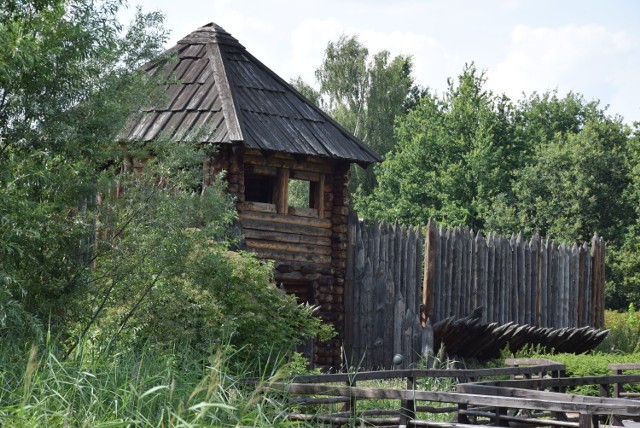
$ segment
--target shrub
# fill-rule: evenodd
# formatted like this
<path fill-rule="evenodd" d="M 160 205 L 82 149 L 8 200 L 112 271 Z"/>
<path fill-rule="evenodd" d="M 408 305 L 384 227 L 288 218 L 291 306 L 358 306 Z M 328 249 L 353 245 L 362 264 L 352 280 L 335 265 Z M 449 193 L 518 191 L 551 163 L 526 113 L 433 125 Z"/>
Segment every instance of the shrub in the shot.
<path fill-rule="evenodd" d="M 225 344 L 243 351 L 237 355 L 266 362 L 273 348 L 282 353 L 292 352 L 297 344 L 320 333 L 326 340 L 329 331 L 312 313 L 313 307 L 297 304 L 294 297 L 287 295 L 274 285 L 271 263 L 257 259 L 252 254 L 230 250 L 235 238 L 233 234 L 236 213 L 232 198 L 224 192 L 222 177 L 200 191 L 203 157 L 211 154 L 191 146 L 155 142 L 129 151 L 147 159 L 143 170 L 119 175 L 120 185 L 124 191 L 117 197 L 105 190 L 96 220 L 99 233 L 91 285 L 81 297 L 70 318 L 80 320 L 72 327 L 76 337 L 92 339 L 84 343 L 101 352 L 111 348 L 141 352 L 144 347 L 158 352 L 177 354 L 181 360 L 205 358 L 211 351 Z"/>
<path fill-rule="evenodd" d="M 622 353 L 627 353 L 640 352 L 640 311 L 637 311 L 633 303 L 630 303 L 627 312 L 622 312 L 607 310 L 605 313 L 605 325 L 610 331 L 607 337 L 597 349 L 603 352 Z"/>

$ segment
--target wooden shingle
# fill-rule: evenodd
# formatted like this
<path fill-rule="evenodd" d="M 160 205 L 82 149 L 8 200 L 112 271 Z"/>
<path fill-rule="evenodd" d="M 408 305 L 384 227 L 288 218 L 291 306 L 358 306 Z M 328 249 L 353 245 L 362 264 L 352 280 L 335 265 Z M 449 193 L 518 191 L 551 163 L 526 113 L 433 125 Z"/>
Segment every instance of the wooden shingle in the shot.
<path fill-rule="evenodd" d="M 223 144 L 239 143 L 249 148 L 300 155 L 309 155 L 360 163 L 364 165 L 381 160 L 376 154 L 327 115 L 308 101 L 289 84 L 250 54 L 238 41 L 218 25 L 211 23 L 198 29 L 181 40 L 157 61 L 145 65 L 144 70 L 165 81 L 163 101 L 157 105 L 151 105 L 128 120 L 125 129 L 119 134 L 122 142 L 135 141 L 148 141 L 161 137 L 180 142 Z"/>

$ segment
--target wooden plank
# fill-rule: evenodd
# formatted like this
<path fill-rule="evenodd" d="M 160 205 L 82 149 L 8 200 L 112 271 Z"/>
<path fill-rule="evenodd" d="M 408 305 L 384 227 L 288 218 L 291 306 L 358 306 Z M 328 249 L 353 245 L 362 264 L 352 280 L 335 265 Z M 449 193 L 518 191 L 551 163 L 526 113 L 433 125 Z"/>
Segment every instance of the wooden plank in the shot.
<path fill-rule="evenodd" d="M 429 221 L 426 227 L 425 239 L 423 284 L 422 303 L 423 316 L 421 318 L 421 327 L 426 329 L 426 319 L 433 317 L 433 308 L 435 284 L 434 283 L 435 279 L 436 241 L 435 243 L 437 230 L 436 232 L 435 226 L 432 220 Z"/>
<path fill-rule="evenodd" d="M 527 299 L 528 291 L 525 280 L 526 275 L 525 270 L 526 263 L 525 259 L 524 238 L 523 233 L 520 231 L 516 239 L 516 247 L 517 261 L 516 272 L 518 301 L 517 302 L 517 318 L 519 324 L 527 324 Z"/>
<path fill-rule="evenodd" d="M 298 170 L 291 170 L 290 177 L 290 178 L 299 180 L 303 180 L 313 182 L 318 182 L 320 179 L 321 174 L 317 172 L 304 171 Z"/>
<path fill-rule="evenodd" d="M 592 299 L 593 275 L 593 260 L 591 256 L 590 251 L 585 242 L 587 254 L 585 258 L 585 278 L 586 282 L 585 291 L 585 320 L 584 318 L 585 325 L 592 326 L 593 322 Z"/>
<path fill-rule="evenodd" d="M 531 238 L 529 243 L 530 263 L 530 285 L 531 289 L 530 293 L 531 297 L 530 304 L 531 315 L 529 323 L 535 326 L 540 326 L 540 316 L 539 297 L 540 293 L 539 286 L 540 288 L 539 275 L 539 262 L 540 258 L 539 247 L 539 238 L 537 234 Z"/>
<path fill-rule="evenodd" d="M 462 259 L 463 252 L 461 234 L 460 228 L 456 228 L 453 235 L 454 245 L 453 259 L 452 263 L 453 277 L 452 302 L 452 311 L 455 317 L 460 317 L 465 316 L 461 312 L 461 305 Z"/>
<path fill-rule="evenodd" d="M 509 304 L 510 300 L 509 285 L 509 281 L 511 274 L 510 268 L 511 260 L 510 254 L 509 241 L 504 238 L 500 238 L 499 242 L 500 244 L 500 260 L 501 264 L 500 275 L 500 292 L 499 313 L 498 315 L 500 324 L 505 324 L 508 322 Z"/>
<path fill-rule="evenodd" d="M 374 367 L 385 367 L 389 363 L 384 360 L 384 356 L 385 306 L 386 282 L 384 276 L 384 250 L 383 246 L 385 225 L 383 221 L 382 223 L 374 223 L 372 231 L 374 235 L 374 261 L 373 265 L 374 271 L 374 282 L 370 285 L 374 288 L 373 313 L 373 340 L 371 350 Z"/>
<path fill-rule="evenodd" d="M 354 287 L 355 279 L 354 275 L 355 253 L 356 227 L 357 217 L 355 212 L 351 212 L 348 217 L 347 237 L 346 264 L 344 291 L 344 315 L 345 319 L 344 328 L 344 341 L 343 343 L 345 355 L 345 364 L 354 358 L 354 338 L 356 330 L 354 328 L 354 314 L 355 310 L 354 291 Z"/>
<path fill-rule="evenodd" d="M 354 315 L 351 317 L 353 325 L 352 331 L 353 353 L 346 358 L 351 358 L 344 362 L 348 368 L 354 367 L 362 360 L 363 348 L 363 340 L 362 335 L 363 327 L 362 300 L 363 286 L 362 282 L 364 261 L 363 246 L 362 226 L 355 213 L 352 213 L 352 220 L 356 238 L 354 242 L 353 261 L 353 306 Z"/>
<path fill-rule="evenodd" d="M 250 211 L 244 211 L 239 214 L 240 220 L 254 220 L 272 223 L 278 223 L 304 226 L 322 229 L 331 229 L 332 223 L 330 219 L 291 216 L 279 213 L 266 213 Z"/>
<path fill-rule="evenodd" d="M 278 222 L 273 222 L 245 219 L 241 214 L 241 221 L 240 221 L 243 231 L 248 230 L 252 230 L 265 232 L 275 232 L 287 234 L 297 234 L 312 237 L 317 237 L 330 238 L 332 234 L 331 229 L 318 228 Z"/>
<path fill-rule="evenodd" d="M 570 313 L 569 326 L 574 327 L 579 327 L 578 320 L 578 307 L 579 309 L 578 298 L 579 277 L 580 251 L 578 246 L 575 242 L 571 249 L 570 258 L 570 302 L 569 300 Z"/>
<path fill-rule="evenodd" d="M 331 247 L 306 244 L 295 244 L 284 242 L 277 242 L 259 239 L 259 240 L 247 238 L 246 241 L 248 249 L 267 250 L 271 250 L 283 252 L 310 254 L 323 255 L 330 256 L 332 252 L 332 248 Z"/>
<path fill-rule="evenodd" d="M 271 176 L 276 177 L 278 174 L 278 170 L 276 167 L 263 165 L 249 164 L 245 164 L 245 174 L 247 173 L 261 175 Z"/>
<path fill-rule="evenodd" d="M 288 214 L 288 198 L 289 176 L 289 170 L 284 168 L 279 170 L 278 179 L 278 183 L 276 191 L 276 198 L 277 212 L 281 214 Z"/>
<path fill-rule="evenodd" d="M 314 208 L 298 207 L 289 206 L 287 214 L 291 216 L 298 216 L 303 217 L 316 218 L 320 217 L 318 209 Z"/>
<path fill-rule="evenodd" d="M 318 163 L 318 164 L 306 161 L 297 161 L 293 159 L 282 159 L 272 155 L 266 156 L 259 151 L 254 152 L 246 150 L 242 160 L 247 164 L 269 166 L 277 168 L 285 168 L 298 171 L 306 171 L 325 174 L 332 173 L 334 168 L 332 164 L 327 161 L 327 163 Z"/>
<path fill-rule="evenodd" d="M 540 270 L 539 268 L 540 276 L 540 291 L 541 289 L 540 298 L 540 326 L 545 327 L 549 326 L 547 315 L 547 295 L 548 289 L 547 285 L 548 275 L 548 258 L 547 244 L 541 240 L 540 243 Z"/>
<path fill-rule="evenodd" d="M 559 295 L 559 281 L 558 274 L 559 270 L 558 265 L 558 249 L 553 242 L 550 246 L 550 254 L 549 281 L 549 291 L 548 296 L 549 318 L 551 321 L 551 326 L 555 328 L 559 328 L 560 324 L 558 320 L 559 304 L 560 300 Z"/>
<path fill-rule="evenodd" d="M 525 300 L 524 306 L 525 310 L 524 323 L 530 325 L 535 325 L 535 309 L 533 304 L 535 297 L 534 285 L 532 285 L 532 254 L 530 246 L 530 241 L 523 241 L 524 269 L 524 280 Z"/>
<path fill-rule="evenodd" d="M 325 217 L 325 186 L 326 188 L 325 181 L 325 174 L 319 174 L 319 181 L 317 182 L 315 199 L 316 201 L 316 207 L 318 211 L 318 217 L 323 218 Z"/>
<path fill-rule="evenodd" d="M 393 343 L 393 325 L 394 323 L 393 312 L 388 309 L 392 307 L 396 298 L 396 294 L 395 286 L 392 275 L 393 267 L 393 249 L 395 236 L 394 229 L 391 225 L 385 225 L 384 238 L 381 243 L 384 250 L 383 255 L 384 295 L 384 345 L 383 360 L 388 364 L 392 359 L 394 354 Z"/>
<path fill-rule="evenodd" d="M 247 238 L 255 240 L 261 240 L 275 242 L 299 244 L 306 244 L 320 246 L 331 247 L 331 239 L 328 237 L 323 237 L 311 236 L 294 233 L 285 232 L 267 231 L 253 229 L 243 228 L 243 235 Z"/>
<path fill-rule="evenodd" d="M 269 259 L 279 261 L 301 262 L 319 265 L 329 265 L 331 262 L 331 256 L 301 253 L 294 253 L 283 251 L 276 251 L 269 249 L 256 249 L 255 253 L 258 258 Z"/>
<path fill-rule="evenodd" d="M 494 235 L 492 234 L 488 236 L 487 245 L 487 296 L 486 321 L 489 322 L 493 322 L 497 321 L 495 314 L 496 301 L 495 286 L 495 242 Z"/>
<path fill-rule="evenodd" d="M 277 209 L 275 204 L 266 203 L 250 201 L 244 201 L 241 206 L 241 211 L 250 211 L 268 213 L 276 213 Z"/>

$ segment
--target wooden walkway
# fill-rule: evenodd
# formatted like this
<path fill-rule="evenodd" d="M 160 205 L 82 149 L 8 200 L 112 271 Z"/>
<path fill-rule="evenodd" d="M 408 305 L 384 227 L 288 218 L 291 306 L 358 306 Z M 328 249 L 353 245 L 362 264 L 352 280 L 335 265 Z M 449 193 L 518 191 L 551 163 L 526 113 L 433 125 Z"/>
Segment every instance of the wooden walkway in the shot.
<path fill-rule="evenodd" d="M 509 426 L 513 427 L 538 426 L 589 428 L 601 425 L 630 426 L 640 421 L 640 404 L 630 399 L 639 395 L 625 392 L 625 386 L 640 384 L 640 374 L 623 374 L 628 370 L 639 370 L 640 365 L 617 365 L 611 368 L 615 375 L 573 378 L 564 377 L 564 366 L 553 361 L 536 359 L 507 359 L 508 367 L 492 369 L 464 370 L 402 370 L 294 377 L 291 383 L 272 383 L 262 388 L 286 394 L 291 404 L 290 420 L 311 422 L 318 426 L 361 426 L 463 428 L 487 426 Z M 420 388 L 430 380 L 452 378 L 458 381 L 454 391 L 432 391 Z M 582 396 L 563 393 L 569 388 L 584 385 L 598 385 L 601 397 Z M 406 388 L 379 388 L 370 386 L 380 380 L 406 382 Z"/>

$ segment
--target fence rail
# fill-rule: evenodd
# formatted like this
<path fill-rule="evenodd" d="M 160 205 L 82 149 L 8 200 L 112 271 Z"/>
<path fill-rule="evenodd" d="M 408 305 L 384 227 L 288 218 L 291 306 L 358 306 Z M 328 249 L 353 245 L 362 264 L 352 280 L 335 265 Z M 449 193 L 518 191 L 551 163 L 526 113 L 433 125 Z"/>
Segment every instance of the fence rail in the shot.
<path fill-rule="evenodd" d="M 483 322 L 505 324 L 510 322 L 557 329 L 588 326 L 602 329 L 604 322 L 604 272 L 605 244 L 602 238 L 595 236 L 590 243 L 568 247 L 535 236 L 526 241 L 522 234 L 509 238 L 473 232 L 462 228 L 446 229 L 429 221 L 424 234 L 421 229 L 359 219 L 354 212 L 349 218 L 345 302 L 345 351 L 348 365 L 366 368 L 391 368 L 393 356 L 400 353 L 410 362 L 416 361 L 425 345 L 433 341 L 427 321 L 434 324 L 452 316 L 462 318 L 478 307 L 483 306 Z"/>
<path fill-rule="evenodd" d="M 564 366 L 553 361 L 533 359 L 509 359 L 505 363 L 512 367 L 470 370 L 401 370 L 293 377 L 286 383 L 268 383 L 261 386 L 267 389 L 286 392 L 291 408 L 287 419 L 340 426 L 422 426 L 456 428 L 484 427 L 488 425 L 509 426 L 511 422 L 528 426 L 550 426 L 584 428 L 597 427 L 601 423 L 621 425 L 623 419 L 640 420 L 640 407 L 632 400 L 619 398 L 615 391 L 622 391 L 622 385 L 640 385 L 640 375 L 616 375 L 570 378 L 564 377 Z M 598 385 L 601 397 L 580 396 L 562 393 L 568 388 L 585 385 Z M 450 377 L 459 381 L 454 390 L 433 391 L 434 381 Z M 395 379 L 394 385 L 403 384 L 407 387 L 380 387 L 380 381 Z M 494 380 L 508 375 L 513 380 Z"/>

